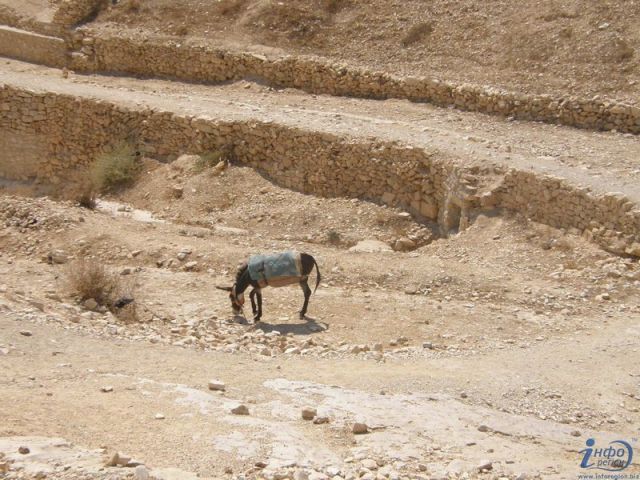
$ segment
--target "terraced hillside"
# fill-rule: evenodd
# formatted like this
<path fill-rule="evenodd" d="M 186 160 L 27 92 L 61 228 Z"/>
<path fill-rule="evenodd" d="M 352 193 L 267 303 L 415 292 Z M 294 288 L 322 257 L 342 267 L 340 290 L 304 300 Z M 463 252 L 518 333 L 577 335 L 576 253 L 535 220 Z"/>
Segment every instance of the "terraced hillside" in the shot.
<path fill-rule="evenodd" d="M 465 0 L 461 1 L 381 0 L 295 0 L 284 2 L 273 0 L 224 0 L 213 2 L 194 0 L 123 0 L 103 11 L 97 23 L 121 25 L 184 38 L 201 37 L 259 51 L 320 55 L 354 65 L 397 73 L 426 75 L 444 79 L 496 86 L 527 93 L 557 93 L 585 96 L 605 95 L 635 103 L 640 95 L 639 71 L 640 35 L 637 26 L 640 16 L 640 6 L 636 2 L 572 0 L 559 2 L 526 0 L 522 2 Z"/>
<path fill-rule="evenodd" d="M 283 480 L 573 479 L 597 471 L 580 468 L 591 441 L 601 450 L 622 439 L 636 452 L 640 430 L 640 113 L 635 82 L 638 8 L 635 2 L 509 2 L 255 1 L 65 0 L 49 3 L 0 1 L 0 121 L 0 469 L 0 478 L 77 480 L 174 479 Z M 305 318 L 298 318 L 304 295 L 300 288 L 264 288 L 264 316 L 255 323 L 248 298 L 242 312 L 233 314 L 228 293 L 215 288 L 231 286 L 238 266 L 252 254 L 292 249 L 312 253 L 323 277 Z M 624 474 L 640 475 L 637 455 L 621 455 Z"/>

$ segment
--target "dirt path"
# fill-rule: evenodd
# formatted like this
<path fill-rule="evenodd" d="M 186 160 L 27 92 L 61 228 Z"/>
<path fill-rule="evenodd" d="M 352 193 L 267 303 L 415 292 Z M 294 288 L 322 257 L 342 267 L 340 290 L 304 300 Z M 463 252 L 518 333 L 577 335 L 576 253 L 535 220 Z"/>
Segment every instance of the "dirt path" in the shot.
<path fill-rule="evenodd" d="M 515 390 L 540 385 L 557 392 L 565 400 L 605 406 L 617 402 L 621 391 L 633 388 L 634 379 L 611 377 L 597 383 L 585 382 L 584 372 L 605 352 L 610 371 L 626 370 L 633 351 L 630 332 L 640 335 L 638 319 L 602 329 L 583 342 L 561 342 L 539 346 L 521 357 L 500 353 L 471 358 L 377 364 L 360 360 L 270 359 L 215 353 L 198 353 L 180 348 L 94 338 L 18 319 L 1 319 L 2 345 L 13 345 L 9 354 L 3 357 L 4 370 L 12 373 L 3 382 L 2 411 L 7 413 L 1 435 L 34 435 L 62 437 L 85 447 L 122 450 L 154 467 L 176 467 L 213 477 L 221 476 L 227 467 L 242 471 L 261 459 L 274 470 L 291 464 L 321 470 L 331 466 L 346 469 L 345 457 L 382 458 L 387 465 L 394 462 L 430 464 L 431 473 L 457 459 L 463 468 L 471 469 L 487 458 L 506 473 L 539 472 L 559 478 L 570 478 L 578 472 L 579 454 L 585 438 L 596 437 L 602 442 L 639 434 L 636 427 L 626 422 L 608 425 L 616 433 L 581 429 L 581 437 L 572 437 L 573 426 L 495 411 L 496 407 L 478 406 L 468 399 L 509 388 Z M 313 425 L 298 418 L 301 407 L 310 403 L 332 418 L 330 425 Z M 362 418 L 368 425 L 381 428 L 368 435 L 354 438 L 346 429 L 355 418 Z M 229 386 L 224 396 L 206 391 L 207 381 L 213 377 L 222 379 Z M 230 414 L 228 410 L 244 400 L 253 414 L 243 419 Z M 467 391 L 467 398 L 440 392 L 452 388 Z M 34 336 L 24 337 L 17 332 L 31 327 Z M 107 384 L 115 391 L 105 394 L 99 390 Z M 477 431 L 481 425 L 489 426 L 490 432 Z M 562 378 L 553 373 L 562 365 Z M 158 412 L 166 417 L 160 420 L 153 418 Z"/>
<path fill-rule="evenodd" d="M 126 106 L 144 106 L 182 114 L 210 116 L 226 120 L 242 120 L 271 121 L 308 130 L 325 131 L 359 139 L 372 137 L 434 149 L 456 161 L 471 164 L 497 164 L 556 175 L 599 192 L 622 192 L 640 202 L 640 144 L 632 134 L 598 133 L 528 122 L 511 122 L 482 115 L 395 100 L 377 101 L 310 95 L 290 90 L 277 91 L 254 84 L 242 82 L 224 86 L 203 86 L 156 80 L 138 80 L 120 77 L 71 75 L 69 79 L 63 79 L 60 71 L 7 60 L 0 70 L 0 81 L 10 85 L 104 100 Z"/>

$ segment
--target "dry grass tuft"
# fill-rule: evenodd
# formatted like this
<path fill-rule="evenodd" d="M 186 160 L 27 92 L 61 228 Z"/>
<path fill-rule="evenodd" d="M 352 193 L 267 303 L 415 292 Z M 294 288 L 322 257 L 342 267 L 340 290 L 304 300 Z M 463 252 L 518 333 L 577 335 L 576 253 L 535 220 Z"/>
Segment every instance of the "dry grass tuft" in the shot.
<path fill-rule="evenodd" d="M 327 236 L 327 240 L 330 244 L 335 245 L 339 245 L 342 243 L 342 239 L 340 233 L 333 229 L 328 231 Z"/>
<path fill-rule="evenodd" d="M 122 320 L 129 321 L 137 320 L 135 304 L 133 300 L 133 280 L 124 280 L 122 276 L 108 270 L 100 261 L 92 259 L 80 259 L 69 265 L 66 277 L 69 290 L 81 301 L 92 299 L 100 306 L 105 307 L 115 315 Z"/>
<path fill-rule="evenodd" d="M 329 13 L 336 13 L 340 10 L 346 6 L 346 0 L 322 0 L 322 5 L 323 9 Z"/>
<path fill-rule="evenodd" d="M 126 4 L 125 5 L 126 11 L 129 13 L 136 13 L 140 12 L 141 8 L 141 1 L 139 0 L 128 0 Z"/>
<path fill-rule="evenodd" d="M 86 208 L 92 210 L 96 208 L 97 204 L 97 192 L 90 178 L 87 177 L 78 187 L 74 194 L 73 200 L 81 207 Z"/>
<path fill-rule="evenodd" d="M 234 17 L 239 15 L 242 11 L 246 9 L 247 4 L 247 0 L 221 0 L 217 5 L 216 9 L 219 14 L 228 17 Z"/>
<path fill-rule="evenodd" d="M 433 32 L 433 27 L 432 23 L 428 22 L 422 22 L 412 26 L 404 37 L 401 42 L 402 46 L 406 47 L 417 42 L 422 40 Z"/>

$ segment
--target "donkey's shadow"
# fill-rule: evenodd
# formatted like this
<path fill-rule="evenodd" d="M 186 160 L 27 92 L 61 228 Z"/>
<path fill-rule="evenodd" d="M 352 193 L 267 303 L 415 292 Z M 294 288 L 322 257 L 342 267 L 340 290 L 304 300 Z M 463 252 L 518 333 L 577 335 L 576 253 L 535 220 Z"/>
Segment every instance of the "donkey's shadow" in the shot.
<path fill-rule="evenodd" d="M 310 335 L 328 330 L 328 325 L 308 316 L 304 316 L 305 323 L 286 323 L 272 324 L 262 321 L 258 322 L 250 326 L 255 330 L 259 329 L 266 333 L 277 331 L 282 335 L 286 335 L 290 333 L 297 335 Z M 236 316 L 236 321 L 244 325 L 249 325 L 249 322 L 243 316 Z"/>

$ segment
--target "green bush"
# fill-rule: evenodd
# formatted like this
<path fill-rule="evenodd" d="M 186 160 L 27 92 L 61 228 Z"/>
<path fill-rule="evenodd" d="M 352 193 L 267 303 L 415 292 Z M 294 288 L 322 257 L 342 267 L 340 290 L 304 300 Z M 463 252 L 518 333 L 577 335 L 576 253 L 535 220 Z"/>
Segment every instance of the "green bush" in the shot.
<path fill-rule="evenodd" d="M 140 170 L 140 166 L 138 158 L 138 154 L 130 144 L 120 144 L 111 152 L 100 155 L 92 166 L 90 172 L 91 181 L 97 191 L 109 191 L 129 185 L 134 181 Z"/>

